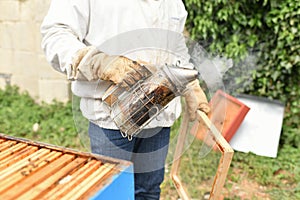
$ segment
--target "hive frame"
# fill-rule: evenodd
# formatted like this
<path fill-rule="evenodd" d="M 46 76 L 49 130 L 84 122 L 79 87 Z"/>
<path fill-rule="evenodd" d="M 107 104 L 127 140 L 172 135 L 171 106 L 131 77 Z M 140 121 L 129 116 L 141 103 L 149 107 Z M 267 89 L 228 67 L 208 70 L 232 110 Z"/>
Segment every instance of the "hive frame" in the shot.
<path fill-rule="evenodd" d="M 218 130 L 213 124 L 204 112 L 198 110 L 196 119 L 197 123 L 204 122 L 203 124 L 208 128 L 208 132 L 213 139 L 216 143 L 219 151 L 222 153 L 217 170 L 210 193 L 209 200 L 215 200 L 220 199 L 222 189 L 224 186 L 226 178 L 232 159 L 234 152 L 231 147 Z M 178 176 L 181 159 L 181 155 L 183 154 L 184 148 L 184 144 L 188 131 L 189 116 L 186 111 L 183 117 L 183 121 L 180 129 L 176 147 L 172 166 L 170 175 L 173 182 L 176 188 L 176 189 L 182 200 L 190 200 L 187 192 L 184 188 L 179 176 Z M 197 132 L 191 134 L 197 134 Z"/>

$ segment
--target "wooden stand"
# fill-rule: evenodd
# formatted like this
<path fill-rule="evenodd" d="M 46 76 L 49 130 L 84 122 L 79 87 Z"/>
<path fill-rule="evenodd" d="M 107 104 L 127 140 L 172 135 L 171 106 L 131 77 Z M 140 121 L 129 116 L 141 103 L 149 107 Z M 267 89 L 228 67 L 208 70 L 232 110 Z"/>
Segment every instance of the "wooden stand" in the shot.
<path fill-rule="evenodd" d="M 212 139 L 215 141 L 219 150 L 222 154 L 214 180 L 210 193 L 210 200 L 214 200 L 219 199 L 221 195 L 221 191 L 224 185 L 226 178 L 230 165 L 234 152 L 231 147 L 218 130 L 210 120 L 204 112 L 198 111 L 197 114 L 197 122 L 205 125 L 209 131 L 208 133 L 211 134 Z M 179 133 L 178 140 L 175 152 L 174 159 L 171 171 L 171 177 L 174 184 L 182 200 L 188 200 L 190 199 L 187 192 L 186 192 L 178 175 L 180 164 L 181 158 L 180 158 L 184 150 L 184 143 L 186 139 L 189 119 L 188 113 L 186 112 L 183 117 L 182 125 Z M 195 132 L 191 134 L 196 134 Z M 196 131 L 198 130 L 193 130 Z"/>

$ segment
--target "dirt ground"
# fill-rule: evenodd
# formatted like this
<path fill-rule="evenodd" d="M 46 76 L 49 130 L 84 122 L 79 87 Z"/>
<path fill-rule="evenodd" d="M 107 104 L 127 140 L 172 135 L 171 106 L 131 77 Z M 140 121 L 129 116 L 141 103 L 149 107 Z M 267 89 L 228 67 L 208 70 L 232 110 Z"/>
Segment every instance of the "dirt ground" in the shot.
<path fill-rule="evenodd" d="M 250 200 L 254 199 L 265 200 L 271 200 L 269 196 L 266 192 L 266 189 L 268 189 L 264 186 L 262 186 L 255 182 L 250 180 L 245 180 L 247 179 L 243 180 L 239 183 L 236 183 L 229 181 L 226 183 L 232 185 L 230 189 L 224 188 L 223 191 L 223 196 L 228 199 L 232 199 L 234 198 L 242 200 Z"/>
<path fill-rule="evenodd" d="M 267 187 L 261 186 L 255 182 L 247 180 L 242 180 L 241 183 L 237 183 L 229 181 L 226 183 L 231 185 L 230 189 L 226 188 L 223 188 L 222 193 L 222 197 L 219 199 L 222 200 L 226 199 L 231 200 L 235 199 L 242 200 L 272 200 L 266 192 Z M 162 196 L 161 200 L 178 200 L 181 198 L 177 195 L 176 191 L 169 191 L 167 196 Z M 194 198 L 200 200 L 204 200 L 209 199 L 209 192 L 207 192 L 207 195 L 205 195 L 201 198 Z M 199 189 L 204 189 L 208 191 L 212 189 L 208 187 L 199 186 Z"/>
<path fill-rule="evenodd" d="M 228 178 L 226 181 L 224 188 L 222 190 L 222 196 L 219 200 L 225 200 L 223 199 L 230 200 L 271 200 L 271 199 L 268 193 L 266 192 L 268 188 L 264 186 L 262 186 L 256 182 L 252 180 L 247 179 L 247 175 L 246 174 L 242 174 L 242 177 L 246 178 L 244 179 L 239 179 L 241 180 L 235 182 L 231 180 Z M 198 186 L 196 190 L 201 191 L 207 191 L 204 196 L 200 197 L 192 197 L 192 200 L 204 200 L 209 199 L 209 193 L 211 189 L 212 181 L 211 183 L 212 180 L 206 182 L 202 182 L 202 184 Z M 164 191 L 163 189 L 162 193 L 161 200 L 179 200 L 180 198 L 177 193 L 175 189 L 174 188 L 167 191 Z M 242 173 L 238 170 L 235 170 L 235 173 Z"/>

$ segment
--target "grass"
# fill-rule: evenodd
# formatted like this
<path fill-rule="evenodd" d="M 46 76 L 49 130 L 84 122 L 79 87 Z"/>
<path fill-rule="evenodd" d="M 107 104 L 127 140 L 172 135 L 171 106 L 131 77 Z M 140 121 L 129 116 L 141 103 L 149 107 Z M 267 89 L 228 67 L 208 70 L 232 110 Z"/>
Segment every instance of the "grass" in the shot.
<path fill-rule="evenodd" d="M 80 115 L 79 109 L 75 107 L 78 103 L 76 98 L 71 102 L 65 104 L 58 102 L 37 104 L 27 93 L 20 93 L 17 87 L 9 87 L 4 90 L 0 90 L 0 132 L 8 135 L 30 139 L 35 141 L 39 141 L 61 146 L 87 151 L 87 123 Z M 288 144 L 282 144 L 279 149 L 277 158 L 272 158 L 257 156 L 251 153 L 247 154 L 238 152 L 235 152 L 231 167 L 223 191 L 224 199 L 253 199 L 292 200 L 300 199 L 300 150 Z M 220 155 L 220 154 L 214 151 L 209 151 L 210 148 L 202 150 L 203 144 L 198 140 L 194 140 L 191 135 L 186 146 L 186 150 L 183 155 L 180 170 L 180 176 L 187 189 L 193 198 L 201 199 L 210 189 Z M 172 182 L 169 177 L 170 169 L 176 142 L 176 134 L 181 122 L 179 120 L 172 128 L 172 134 L 169 154 L 167 159 L 165 180 L 162 186 L 162 199 L 167 200 L 171 200 L 179 198 Z M 201 156 L 204 152 L 207 156 Z"/>
<path fill-rule="evenodd" d="M 26 138 L 51 144 L 73 148 L 81 148 L 80 140 L 77 136 L 76 129 L 74 123 L 71 103 L 64 104 L 60 102 L 53 102 L 53 104 L 46 104 L 44 103 L 38 104 L 26 93 L 20 93 L 17 87 L 8 87 L 4 90 L 0 90 L 0 132 L 13 136 Z"/>

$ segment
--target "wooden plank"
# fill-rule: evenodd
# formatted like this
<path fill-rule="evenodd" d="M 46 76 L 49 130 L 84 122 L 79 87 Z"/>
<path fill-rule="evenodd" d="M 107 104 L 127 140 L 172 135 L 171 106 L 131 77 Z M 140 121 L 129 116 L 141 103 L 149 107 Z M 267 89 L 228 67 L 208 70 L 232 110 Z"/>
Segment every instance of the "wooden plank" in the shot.
<path fill-rule="evenodd" d="M 210 199 L 219 199 L 220 195 L 221 195 L 221 191 L 224 186 L 226 179 L 227 174 L 231 163 L 232 158 L 234 153 L 232 152 L 225 152 L 222 156 L 220 160 L 220 161 L 217 172 L 215 176 L 214 181 L 211 192 L 210 197 Z"/>
<path fill-rule="evenodd" d="M 88 177 L 75 187 L 67 194 L 59 200 L 71 200 L 80 199 L 91 187 L 102 179 L 108 172 L 112 170 L 115 165 L 110 164 L 106 163 L 98 168 L 95 172 Z"/>
<path fill-rule="evenodd" d="M 26 147 L 27 145 L 28 144 L 19 143 L 11 147 L 0 153 L 0 163 L 2 163 L 2 162 L 5 158 L 9 156 L 13 156 L 14 153 Z"/>
<path fill-rule="evenodd" d="M 14 145 L 18 142 L 9 140 L 5 142 L 0 145 L 0 152 L 4 151 L 8 148 L 10 148 L 14 146 Z"/>
<path fill-rule="evenodd" d="M 56 159 L 63 154 L 61 152 L 53 151 L 44 157 L 41 157 L 40 159 L 35 162 L 30 163 L 30 164 L 23 167 L 23 168 L 0 181 L 0 196 L 1 198 L 1 194 L 8 190 L 15 185 L 21 181 L 25 179 L 30 175 L 34 173 L 39 170 L 46 165 Z"/>
<path fill-rule="evenodd" d="M 180 128 L 178 136 L 177 143 L 175 151 L 174 158 L 175 166 L 173 163 L 172 170 L 177 172 L 179 164 L 180 160 L 179 158 L 182 156 L 184 149 L 184 142 L 186 139 L 188 127 L 189 119 L 189 115 L 188 117 L 187 111 L 184 117 L 183 115 L 183 117 L 182 124 Z"/>
<path fill-rule="evenodd" d="M 1 161 L 0 166 L 0 170 L 2 170 L 8 167 L 14 163 L 33 153 L 38 150 L 38 147 L 35 147 L 27 146 L 23 149 L 19 149 L 21 150 L 16 152 L 15 153 Z"/>
<path fill-rule="evenodd" d="M 218 148 L 222 154 L 212 188 L 210 192 L 209 200 L 216 200 L 220 198 L 222 188 L 223 188 L 226 178 L 234 152 L 230 145 L 227 142 L 222 135 L 210 120 L 207 115 L 203 112 L 198 110 L 197 113 L 197 122 L 203 122 L 202 125 L 205 125 L 209 131 L 208 132 L 211 136 L 211 140 L 216 141 Z M 178 139 L 173 162 L 171 172 L 171 177 L 176 188 L 178 193 L 183 200 L 189 200 L 190 198 L 187 192 L 183 187 L 182 183 L 178 175 L 180 163 L 182 153 L 186 135 L 186 129 L 189 117 L 186 113 L 183 118 L 183 122 L 180 133 Z M 194 128 L 194 135 L 196 135 L 197 130 Z"/>
<path fill-rule="evenodd" d="M 106 162 L 124 165 L 125 166 L 129 166 L 133 164 L 129 161 L 119 159 L 101 155 L 78 151 L 73 149 L 52 145 L 47 143 L 37 142 L 23 138 L 19 138 L 6 135 L 5 135 L 2 133 L 0 133 L 0 138 L 14 141 L 15 142 L 19 142 L 26 143 L 33 146 L 37 146 L 40 148 L 45 148 L 50 149 L 56 151 L 61 151 L 59 152 L 74 154 L 78 156 L 85 156 L 85 157 L 98 159 L 104 162 Z"/>
<path fill-rule="evenodd" d="M 9 190 L 6 191 L 2 194 L 0 194 L 0 199 L 6 199 L 6 200 L 10 199 L 14 200 L 19 196 L 31 188 L 34 187 L 47 178 L 52 175 L 57 171 L 70 162 L 74 159 L 75 155 L 65 154 L 60 157 L 47 165 L 40 170 L 36 172 L 36 173 L 32 175 L 27 177 L 27 178 L 22 180 L 15 185 Z"/>
<path fill-rule="evenodd" d="M 71 174 L 70 175 L 70 179 L 68 182 L 62 183 L 59 184 L 43 196 L 39 197 L 40 199 L 41 200 L 55 200 L 60 199 L 64 196 L 75 187 L 79 184 L 85 179 L 93 173 L 101 164 L 102 163 L 96 160 L 91 160 L 82 167 L 78 169 L 78 170 Z"/>
<path fill-rule="evenodd" d="M 210 200 L 216 200 L 220 198 L 222 188 L 224 187 L 225 182 L 226 178 L 230 165 L 234 152 L 230 145 L 228 143 L 223 136 L 214 125 L 210 120 L 206 114 L 200 111 L 197 111 L 197 114 L 198 120 L 202 120 L 209 129 L 211 131 L 209 132 L 213 137 L 214 139 L 217 143 L 217 145 L 222 154 L 222 156 L 219 163 L 217 172 L 215 176 L 214 181 L 210 195 Z"/>
<path fill-rule="evenodd" d="M 8 176 L 9 176 L 19 170 L 26 166 L 26 165 L 33 164 L 41 157 L 49 153 L 50 151 L 49 149 L 45 149 L 43 148 L 28 156 L 23 158 L 23 159 L 4 169 L 5 170 L 0 171 L 0 182 Z"/>
<path fill-rule="evenodd" d="M 87 159 L 82 157 L 79 157 L 77 158 L 62 168 L 54 174 L 39 184 L 32 188 L 28 190 L 16 199 L 18 200 L 31 199 L 39 199 L 41 198 L 36 198 L 57 182 L 65 176 L 66 176 L 73 170 L 79 166 L 81 166 L 85 161 L 86 163 Z"/>
<path fill-rule="evenodd" d="M 211 133 L 215 140 L 219 145 L 220 150 L 226 152 L 233 152 L 233 149 L 231 147 L 222 135 L 204 112 L 198 110 L 197 113 L 197 117 L 199 121 L 203 121 L 208 128 L 209 128 L 210 132 Z"/>
<path fill-rule="evenodd" d="M 173 159 L 173 162 L 170 175 L 173 182 L 177 191 L 180 196 L 182 200 L 189 200 L 188 194 L 187 193 L 183 186 L 183 185 L 178 176 L 179 169 L 182 155 L 184 150 L 184 145 L 186 140 L 188 127 L 189 119 L 188 111 L 187 113 L 186 111 L 183 117 L 182 125 L 181 125 L 177 141 L 175 152 Z"/>
<path fill-rule="evenodd" d="M 107 173 L 100 181 L 95 184 L 90 188 L 88 190 L 81 198 L 82 199 L 90 199 L 88 198 L 96 195 L 96 194 L 103 190 L 106 190 L 104 189 L 107 185 L 108 186 L 114 182 L 116 180 L 113 180 L 119 176 L 117 175 L 118 173 L 121 177 L 122 171 L 123 173 L 125 169 L 124 168 L 121 170 L 117 167 L 119 166 L 114 166 L 112 170 Z M 133 182 L 131 183 L 128 182 L 128 184 L 132 184 L 133 187 Z M 133 178 L 132 176 L 132 181 L 134 181 Z M 127 173 L 129 172 L 124 172 Z M 125 176 L 127 176 L 126 174 Z"/>

